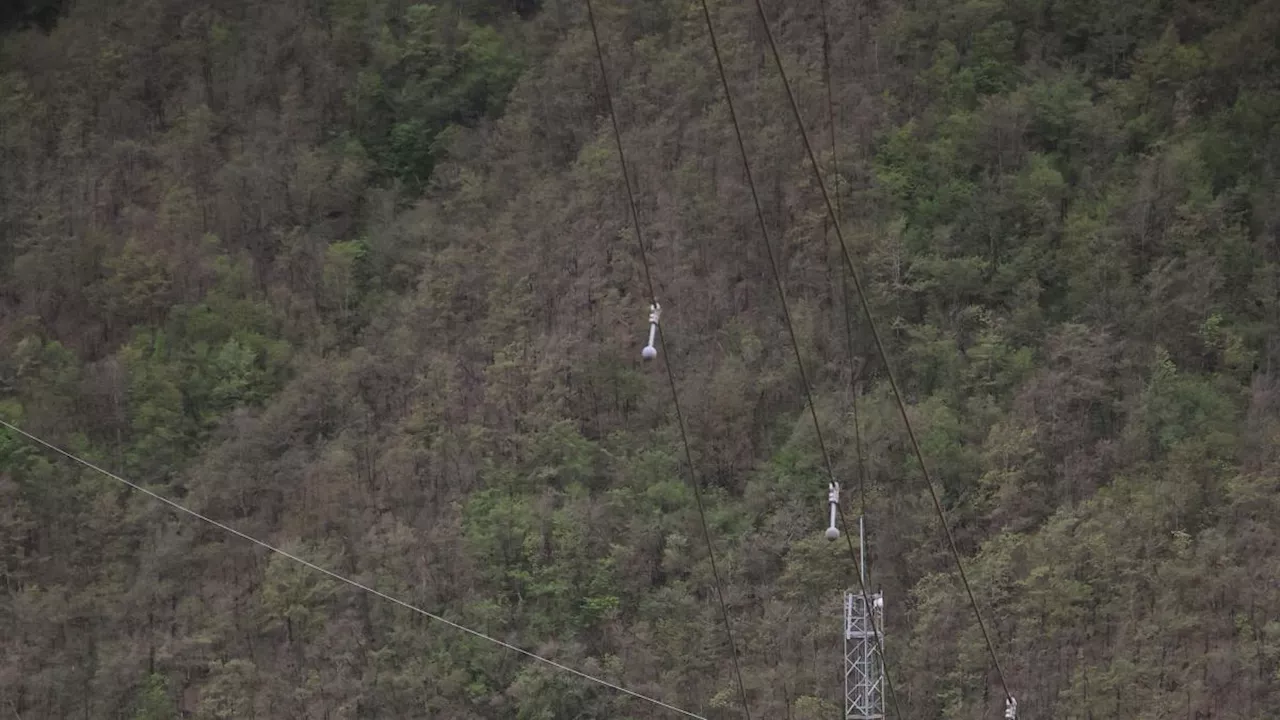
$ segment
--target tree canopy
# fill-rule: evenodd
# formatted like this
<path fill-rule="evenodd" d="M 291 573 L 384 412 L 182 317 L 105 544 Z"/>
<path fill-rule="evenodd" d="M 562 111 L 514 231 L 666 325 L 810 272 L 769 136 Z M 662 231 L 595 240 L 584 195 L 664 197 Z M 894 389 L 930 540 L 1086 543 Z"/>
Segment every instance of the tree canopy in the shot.
<path fill-rule="evenodd" d="M 753 717 L 832 718 L 842 703 L 841 593 L 857 579 L 845 546 L 823 540 L 827 479 L 697 3 L 594 3 L 668 345 L 644 363 L 648 298 L 584 3 L 571 0 L 310 0 L 20 3 L 0 14 L 0 417 L 221 522 L 456 622 L 713 719 L 741 716 L 734 675 L 663 362 L 673 369 Z M 764 3 L 827 183 L 839 195 L 843 227 L 1004 671 L 1025 717 L 1256 718 L 1280 708 L 1280 181 L 1280 12 L 1275 3 L 1057 0 L 826 0 L 835 145 L 829 139 L 820 2 Z M 422 618 L 215 530 L 0 430 L 0 705 L 23 718 L 660 718 L 667 713 Z M 870 581 L 885 592 L 886 657 L 905 717 L 998 718 L 1004 699 L 842 261 L 753 3 L 716 0 L 711 9 L 816 407 L 851 517 L 859 513 L 858 468 L 864 464 Z"/>

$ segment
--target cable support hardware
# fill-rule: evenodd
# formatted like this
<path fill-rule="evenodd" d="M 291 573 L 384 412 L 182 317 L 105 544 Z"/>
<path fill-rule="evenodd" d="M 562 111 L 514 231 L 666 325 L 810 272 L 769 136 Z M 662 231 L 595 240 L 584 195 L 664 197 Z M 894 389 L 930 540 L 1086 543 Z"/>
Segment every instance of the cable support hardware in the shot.
<path fill-rule="evenodd" d="M 656 358 L 657 352 L 654 344 L 661 311 L 661 307 L 655 301 L 651 306 L 649 318 L 650 328 L 649 333 L 648 344 L 642 349 L 642 358 L 646 360 L 651 360 Z"/>

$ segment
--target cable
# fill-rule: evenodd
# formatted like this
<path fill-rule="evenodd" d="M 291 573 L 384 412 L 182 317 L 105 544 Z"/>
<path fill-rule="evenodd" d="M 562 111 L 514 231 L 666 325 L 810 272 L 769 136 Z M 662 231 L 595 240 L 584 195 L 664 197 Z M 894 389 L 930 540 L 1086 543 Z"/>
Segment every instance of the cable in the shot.
<path fill-rule="evenodd" d="M 677 389 L 670 359 L 672 354 L 666 341 L 661 323 L 657 327 L 659 341 L 664 348 L 666 360 L 663 362 L 671 392 L 689 473 L 689 481 L 693 491 L 716 585 L 716 591 L 732 655 L 733 664 L 745 717 L 750 720 L 749 703 L 742 676 L 737 648 L 734 640 L 704 506 L 695 473 L 685 423 L 679 403 Z M 634 232 L 642 261 L 646 283 L 652 305 L 656 306 L 657 302 L 646 252 L 641 233 L 635 201 L 608 76 L 591 0 L 586 0 L 589 22 L 599 63 L 605 93 L 609 108 L 611 122 L 625 183 Z"/>
<path fill-rule="evenodd" d="M 62 449 L 4 420 L 0 420 L 1 425 L 48 449 L 165 504 L 179 511 L 325 575 L 412 611 L 488 642 L 516 652 L 560 670 L 688 717 L 703 720 L 707 718 L 666 703 L 564 665 L 441 617 L 332 571 L 319 566 L 199 513 L 106 470 L 68 451 Z"/>
<path fill-rule="evenodd" d="M 856 467 L 859 493 L 859 518 L 864 522 L 867 513 L 866 472 L 861 436 L 858 402 L 858 378 L 862 369 L 856 360 L 854 341 L 854 328 L 845 273 L 841 273 L 841 302 L 846 332 L 847 352 L 850 368 L 850 384 L 852 416 L 855 438 Z M 843 217 L 839 187 L 840 180 L 838 159 L 839 155 L 836 132 L 836 119 L 831 79 L 830 44 L 830 34 L 826 0 L 819 0 L 823 34 L 823 77 L 826 93 L 828 123 L 832 153 L 832 175 L 834 179 L 836 212 L 839 219 Z M 875 638 L 885 670 L 886 686 L 892 691 L 886 648 L 878 634 Z M 836 505 L 848 538 L 847 523 L 841 507 Z M 864 561 L 860 579 L 871 576 Z M 896 711 L 901 715 L 896 696 L 892 696 Z M 848 540 L 849 550 L 853 553 L 852 542 Z M 865 542 L 864 536 L 860 533 L 860 542 Z M 877 629 L 872 618 L 873 633 Z"/>
<path fill-rule="evenodd" d="M 924 477 L 934 506 L 944 531 L 964 587 L 978 623 L 1007 700 L 1013 700 L 1008 684 L 963 566 L 962 560 L 923 455 L 911 424 L 890 362 L 864 292 L 860 278 L 853 263 L 844 239 L 842 231 L 801 117 L 797 102 L 788 79 L 761 0 L 753 0 L 771 51 L 785 88 L 793 115 L 828 212 L 836 231 L 845 263 L 853 280 L 879 355 L 883 363 L 899 410 Z"/>
<path fill-rule="evenodd" d="M 860 503 L 860 514 L 865 517 L 867 504 L 866 491 L 866 471 L 860 429 L 860 418 L 858 404 L 858 379 L 861 367 L 854 368 L 854 344 L 852 315 L 849 311 L 849 299 L 844 274 L 841 279 L 842 302 L 844 309 L 844 316 L 846 328 L 847 350 L 851 362 L 850 373 L 850 386 L 852 411 L 855 439 L 855 445 Z"/>
<path fill-rule="evenodd" d="M 836 127 L 833 96 L 831 88 L 830 39 L 826 0 L 819 0 L 819 5 L 823 31 L 823 76 L 825 85 L 829 127 L 832 152 L 832 176 L 835 180 L 837 217 L 844 217 L 840 205 L 838 157 L 836 138 Z"/>
<path fill-rule="evenodd" d="M 799 371 L 801 383 L 807 400 L 817 439 L 831 483 L 836 483 L 834 468 L 823 437 L 810 385 L 802 358 L 773 249 L 768 232 L 741 131 L 709 10 L 706 0 L 700 0 L 704 18 L 722 86 L 725 93 L 728 110 L 760 228 L 761 236 L 766 248 L 773 276 Z M 841 510 L 841 521 L 844 526 L 846 543 L 856 568 L 860 569 L 860 563 L 852 545 L 851 534 Z M 894 687 L 889 677 L 886 664 L 886 685 L 897 715 L 902 717 Z M 864 601 L 871 607 L 871 601 L 861 572 L 858 572 L 858 581 Z M 878 647 L 884 648 L 873 618 L 871 623 L 873 635 Z"/>
<path fill-rule="evenodd" d="M 841 277 L 841 297 L 847 340 L 847 353 L 850 365 L 850 380 L 860 503 L 860 515 L 866 517 L 866 503 L 865 468 L 862 449 L 857 398 L 857 385 L 858 371 L 855 367 L 856 361 L 852 316 L 849 306 L 848 292 L 844 273 Z M 836 119 L 831 79 L 830 34 L 826 0 L 819 0 L 819 4 L 823 35 L 823 71 L 832 157 L 832 174 L 835 186 L 835 201 L 837 218 L 843 218 L 839 185 L 840 180 L 838 160 L 839 156 L 836 133 Z"/>
<path fill-rule="evenodd" d="M 841 274 L 841 299 L 846 330 L 847 352 L 850 365 L 850 385 L 860 505 L 860 516 L 865 518 L 867 505 L 866 492 L 866 472 L 860 430 L 857 381 L 860 371 L 856 361 L 852 315 L 850 311 L 846 276 Z M 832 157 L 832 175 L 835 185 L 836 218 L 843 218 L 839 188 L 840 177 L 838 160 L 839 156 L 836 132 L 836 118 L 832 88 L 830 54 L 831 44 L 826 0 L 818 0 L 823 31 L 823 71 Z"/>

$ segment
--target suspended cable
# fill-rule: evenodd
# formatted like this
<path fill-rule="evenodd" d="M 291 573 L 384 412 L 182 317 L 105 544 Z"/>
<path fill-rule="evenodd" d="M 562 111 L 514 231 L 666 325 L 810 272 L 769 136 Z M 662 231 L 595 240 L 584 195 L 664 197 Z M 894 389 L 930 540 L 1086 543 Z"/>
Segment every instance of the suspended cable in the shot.
<path fill-rule="evenodd" d="M 866 470 L 862 444 L 858 403 L 858 384 L 861 368 L 856 359 L 854 340 L 854 326 L 845 273 L 841 272 L 841 304 L 846 332 L 847 354 L 850 370 L 850 393 L 855 445 L 856 467 L 859 496 L 859 509 L 860 523 L 864 522 L 867 513 Z M 828 123 L 832 156 L 832 174 L 835 191 L 836 216 L 840 220 L 844 219 L 841 205 L 839 163 L 834 96 L 832 89 L 830 52 L 831 40 L 826 0 L 819 0 L 820 13 L 822 24 L 823 74 L 826 96 Z M 874 638 L 884 666 L 886 687 L 893 693 L 885 645 L 877 634 Z M 870 577 L 864 556 L 859 580 L 863 583 L 864 601 L 867 601 L 864 577 Z M 846 538 L 848 525 L 841 506 L 836 504 L 842 524 L 846 529 Z M 901 718 L 901 712 L 895 695 L 891 695 L 896 711 Z M 860 532 L 860 542 L 865 546 L 865 536 Z M 872 628 L 875 633 L 874 617 L 870 616 Z M 850 553 L 854 552 L 849 539 Z"/>
<path fill-rule="evenodd" d="M 965 589 L 1005 695 L 1006 704 L 1014 701 L 974 594 L 965 572 L 961 557 L 918 441 L 907 412 L 898 384 L 859 277 L 844 239 L 842 230 L 824 181 L 787 75 L 761 0 L 753 0 L 772 55 L 786 91 L 792 113 L 831 221 L 835 228 L 844 260 L 854 283 L 879 355 L 884 365 L 901 416 L 907 431 L 913 451 L 917 459 Z"/>
<path fill-rule="evenodd" d="M 762 237 L 766 250 L 798 368 L 801 382 L 814 426 L 816 437 L 828 476 L 833 486 L 836 482 L 836 474 L 823 436 L 810 385 L 787 302 L 784 288 L 753 177 L 746 149 L 714 28 L 706 0 L 700 0 L 704 18 L 731 120 Z M 841 510 L 840 517 L 844 530 L 845 539 L 858 576 L 858 583 L 864 600 L 870 608 L 871 602 L 856 551 L 853 547 L 848 525 Z M 886 663 L 886 684 L 897 716 L 902 717 L 895 690 L 888 673 Z M 872 619 L 871 628 L 877 646 L 883 648 L 879 630 Z"/>
<path fill-rule="evenodd" d="M 823 33 L 822 51 L 823 61 L 823 76 L 826 92 L 826 99 L 832 156 L 832 176 L 835 182 L 837 218 L 844 218 L 840 204 L 838 155 L 836 137 L 836 126 L 831 79 L 830 46 L 830 36 L 826 0 L 819 0 L 820 11 Z"/>
<path fill-rule="evenodd" d="M 851 359 L 850 376 L 851 407 L 854 432 L 856 460 L 860 506 L 860 514 L 865 517 L 867 508 L 866 485 L 866 474 L 860 427 L 860 417 L 858 403 L 858 380 L 860 376 L 861 368 L 854 363 L 854 339 L 852 319 L 852 315 L 849 311 L 849 299 L 844 276 L 842 274 L 841 281 L 842 303 L 844 307 L 844 316 L 846 328 L 847 352 Z"/>
<path fill-rule="evenodd" d="M 694 468 L 685 423 L 679 401 L 671 360 L 671 352 L 660 324 L 653 323 L 666 356 L 664 363 L 689 474 L 689 481 L 693 491 L 703 533 L 708 552 L 720 608 L 731 651 L 734 670 L 745 717 L 750 720 L 749 703 L 740 667 L 740 663 L 718 569 L 706 514 Z M 633 191 L 604 56 L 600 41 L 591 0 L 586 0 L 589 22 L 599 63 L 604 90 L 609 109 L 611 122 L 625 184 L 634 233 L 642 262 L 648 293 L 652 307 L 657 308 L 658 304 L 642 235 Z"/>
<path fill-rule="evenodd" d="M 866 517 L 865 467 L 863 458 L 858 407 L 858 380 L 860 369 L 857 365 L 854 344 L 854 329 L 845 275 L 841 273 L 841 301 L 847 338 L 847 354 L 850 366 L 850 385 L 860 503 L 860 515 Z M 843 219 L 840 190 L 839 157 L 836 130 L 836 118 L 831 78 L 832 74 L 830 57 L 831 43 L 826 0 L 819 0 L 819 4 L 823 35 L 822 40 L 823 70 L 832 158 L 832 176 L 834 180 L 836 215 L 838 219 Z"/>
<path fill-rule="evenodd" d="M 686 717 L 703 720 L 707 718 L 583 672 L 492 637 L 449 620 L 308 561 L 204 515 L 106 470 L 74 454 L 40 438 L 4 420 L 0 420 L 0 425 L 62 456 L 163 503 L 176 510 L 266 549 L 283 557 L 362 591 L 369 593 L 435 621 L 543 663 L 559 670 L 674 712 Z"/>

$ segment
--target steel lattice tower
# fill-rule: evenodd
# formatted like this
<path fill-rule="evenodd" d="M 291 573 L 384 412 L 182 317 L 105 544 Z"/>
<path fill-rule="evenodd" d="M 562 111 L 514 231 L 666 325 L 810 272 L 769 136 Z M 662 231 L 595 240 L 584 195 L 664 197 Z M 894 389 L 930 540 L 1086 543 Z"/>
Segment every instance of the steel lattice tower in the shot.
<path fill-rule="evenodd" d="M 884 665 L 880 646 L 877 641 L 877 630 L 883 633 L 883 597 L 879 592 L 870 595 L 870 608 L 863 594 L 846 591 L 844 598 L 845 712 L 845 720 L 884 720 Z M 865 542 L 861 517 L 859 520 L 862 583 L 865 588 Z"/>

